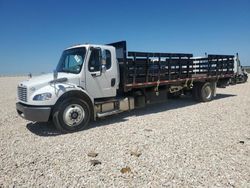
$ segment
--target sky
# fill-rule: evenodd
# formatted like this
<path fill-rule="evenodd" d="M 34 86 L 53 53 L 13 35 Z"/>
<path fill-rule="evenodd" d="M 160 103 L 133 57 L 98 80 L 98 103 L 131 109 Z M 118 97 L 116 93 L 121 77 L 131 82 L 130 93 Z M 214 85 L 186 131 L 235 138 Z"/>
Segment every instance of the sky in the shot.
<path fill-rule="evenodd" d="M 89 43 L 100 44 L 104 44 L 126 39 L 129 51 L 168 52 L 177 52 L 192 53 L 196 56 L 203 56 L 206 52 L 212 54 L 234 54 L 238 51 L 242 65 L 250 65 L 250 0 L 131 0 L 107 0 L 103 1 L 99 0 L 67 0 L 29 0 L 0 0 L 0 74 L 23 74 L 30 73 L 52 72 L 55 68 L 64 49 L 75 44 Z"/>

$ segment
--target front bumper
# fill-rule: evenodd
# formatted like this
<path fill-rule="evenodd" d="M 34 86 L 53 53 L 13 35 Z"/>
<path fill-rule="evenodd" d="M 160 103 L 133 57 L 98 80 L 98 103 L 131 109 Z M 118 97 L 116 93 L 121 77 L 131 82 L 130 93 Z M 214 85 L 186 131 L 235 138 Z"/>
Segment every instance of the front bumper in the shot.
<path fill-rule="evenodd" d="M 51 111 L 51 107 L 32 106 L 25 105 L 21 103 L 16 103 L 16 109 L 19 115 L 23 118 L 31 121 L 42 122 L 47 122 L 49 119 Z"/>

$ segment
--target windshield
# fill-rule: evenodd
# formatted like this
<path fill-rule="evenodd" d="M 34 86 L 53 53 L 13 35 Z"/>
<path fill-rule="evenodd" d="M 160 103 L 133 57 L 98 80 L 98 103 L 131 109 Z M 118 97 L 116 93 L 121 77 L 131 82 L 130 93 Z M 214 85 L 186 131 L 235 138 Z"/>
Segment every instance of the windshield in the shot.
<path fill-rule="evenodd" d="M 80 48 L 75 48 L 67 50 L 64 51 L 57 66 L 56 71 L 59 72 L 63 72 L 74 73 L 76 74 L 80 72 L 83 64 L 86 52 L 85 46 Z"/>

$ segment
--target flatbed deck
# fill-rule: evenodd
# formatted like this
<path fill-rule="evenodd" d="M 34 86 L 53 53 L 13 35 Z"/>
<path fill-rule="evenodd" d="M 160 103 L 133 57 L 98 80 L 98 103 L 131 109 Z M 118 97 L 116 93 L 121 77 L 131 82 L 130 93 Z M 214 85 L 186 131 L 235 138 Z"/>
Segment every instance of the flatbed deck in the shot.
<path fill-rule="evenodd" d="M 176 83 L 183 83 L 191 81 L 206 80 L 215 80 L 232 77 L 234 73 L 233 69 L 234 65 L 234 55 L 215 55 L 211 54 L 206 57 L 202 58 L 197 58 L 193 57 L 193 54 L 183 53 L 163 53 L 141 52 L 127 51 L 126 42 L 122 41 L 117 43 L 110 44 L 116 48 L 118 61 L 120 65 L 121 83 L 123 88 L 125 92 L 130 90 L 134 88 L 139 88 L 171 84 Z"/>

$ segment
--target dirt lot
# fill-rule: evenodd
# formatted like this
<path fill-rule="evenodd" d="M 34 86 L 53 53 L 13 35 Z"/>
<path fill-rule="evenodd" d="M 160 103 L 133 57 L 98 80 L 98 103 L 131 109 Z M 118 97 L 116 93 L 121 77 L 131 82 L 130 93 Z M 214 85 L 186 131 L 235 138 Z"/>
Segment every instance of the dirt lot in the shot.
<path fill-rule="evenodd" d="M 250 187 L 250 83 L 236 85 L 223 89 L 218 89 L 218 95 L 214 101 L 207 103 L 196 103 L 191 98 L 185 97 L 178 100 L 170 100 L 163 104 L 153 105 L 143 109 L 136 110 L 111 117 L 92 123 L 91 127 L 87 130 L 71 134 L 60 134 L 49 124 L 32 123 L 20 118 L 15 111 L 16 89 L 17 82 L 25 78 L 17 77 L 2 77 L 0 81 L 0 115 L 0 187 L 18 186 L 35 187 L 39 186 L 56 187 L 68 186 L 77 187 L 177 187 L 195 187 L 199 186 L 214 187 Z M 89 162 L 94 159 L 102 163 L 94 166 Z M 99 153 L 96 157 L 88 157 L 89 152 Z"/>

